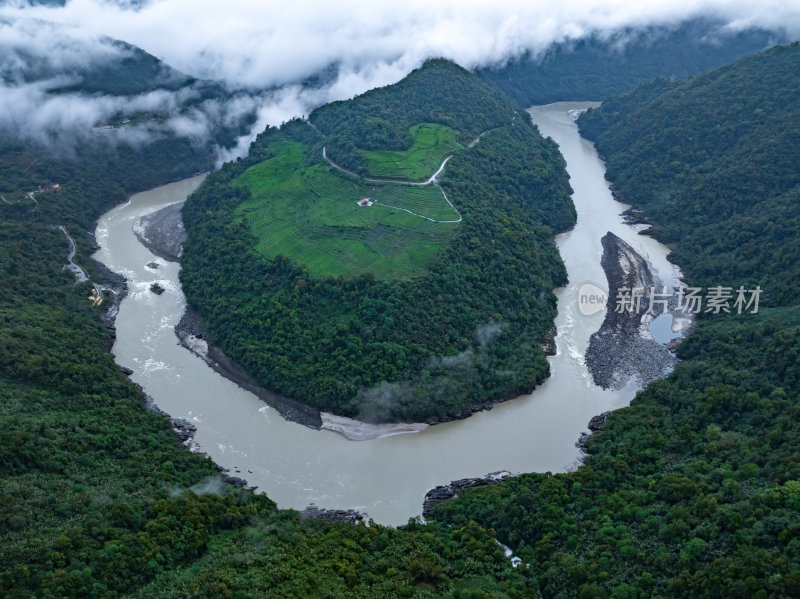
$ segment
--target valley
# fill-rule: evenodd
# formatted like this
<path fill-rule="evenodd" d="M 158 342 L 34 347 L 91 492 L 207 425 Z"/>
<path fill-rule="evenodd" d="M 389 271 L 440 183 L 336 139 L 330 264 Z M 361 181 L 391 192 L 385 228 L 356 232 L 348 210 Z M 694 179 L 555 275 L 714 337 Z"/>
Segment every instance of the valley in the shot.
<path fill-rule="evenodd" d="M 461 7 L 403 6 L 390 20 L 385 9 L 233 6 L 180 8 L 179 1 L 123 3 L 92 1 L 0 5 L 0 535 L 0 596 L 10 598 L 329 597 L 499 598 L 792 597 L 800 590 L 798 376 L 797 237 L 798 44 L 771 47 L 796 38 L 797 8 L 786 2 L 767 15 L 759 6 L 657 10 L 604 4 L 577 13 L 565 5 Z M 682 292 L 662 316 L 652 305 L 630 320 L 611 310 L 632 286 L 659 297 L 662 288 L 707 291 L 690 317 L 681 312 Z M 759 296 L 753 309 L 737 310 L 736 289 Z"/>

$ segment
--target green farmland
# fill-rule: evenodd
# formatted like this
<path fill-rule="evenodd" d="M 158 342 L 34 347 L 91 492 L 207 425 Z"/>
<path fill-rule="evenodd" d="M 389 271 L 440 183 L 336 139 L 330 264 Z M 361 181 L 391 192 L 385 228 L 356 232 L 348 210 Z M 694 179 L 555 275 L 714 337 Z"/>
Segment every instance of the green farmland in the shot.
<path fill-rule="evenodd" d="M 371 151 L 361 150 L 360 153 L 366 158 L 369 172 L 375 176 L 386 177 L 394 177 L 411 180 L 419 180 L 428 178 L 437 170 L 445 158 L 456 151 L 463 148 L 455 139 L 455 131 L 444 125 L 432 123 L 423 123 L 409 128 L 413 141 L 412 145 L 408 150 L 396 151 Z"/>
<path fill-rule="evenodd" d="M 439 187 L 368 183 L 339 173 L 327 165 L 306 163 L 303 144 L 293 141 L 276 141 L 269 145 L 276 156 L 248 168 L 237 181 L 248 187 L 253 198 L 237 207 L 236 216 L 245 220 L 257 240 L 256 250 L 269 259 L 280 254 L 306 266 L 310 274 L 315 276 L 350 277 L 371 272 L 379 279 L 409 278 L 424 273 L 459 224 L 432 221 L 456 221 L 460 215 L 447 203 Z M 368 197 L 374 205 L 361 207 L 357 202 Z"/>

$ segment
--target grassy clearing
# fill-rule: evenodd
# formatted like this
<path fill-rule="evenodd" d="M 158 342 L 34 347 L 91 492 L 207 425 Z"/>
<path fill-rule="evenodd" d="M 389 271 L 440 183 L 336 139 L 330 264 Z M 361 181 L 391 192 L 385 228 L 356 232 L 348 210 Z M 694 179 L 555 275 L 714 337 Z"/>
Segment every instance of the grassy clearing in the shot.
<path fill-rule="evenodd" d="M 436 220 L 452 220 L 458 217 L 436 186 L 409 186 L 367 183 L 342 175 L 326 165 L 306 165 L 303 144 L 291 141 L 279 141 L 270 146 L 277 155 L 250 168 L 241 175 L 239 182 L 251 190 L 253 199 L 239 206 L 235 213 L 245 220 L 258 240 L 256 248 L 263 256 L 272 257 L 280 254 L 306 266 L 311 274 L 316 276 L 351 277 L 370 272 L 380 279 L 407 278 L 422 274 L 458 225 L 449 223 L 435 223 L 391 207 L 404 208 Z M 366 197 L 375 203 L 372 207 L 360 207 L 356 202 Z"/>
<path fill-rule="evenodd" d="M 384 177 L 394 177 L 412 180 L 420 180 L 430 177 L 438 168 L 447 156 L 464 147 L 455 140 L 455 131 L 444 125 L 432 123 L 423 123 L 409 128 L 413 141 L 411 148 L 401 151 L 360 151 L 368 163 L 368 170 L 374 175 Z"/>

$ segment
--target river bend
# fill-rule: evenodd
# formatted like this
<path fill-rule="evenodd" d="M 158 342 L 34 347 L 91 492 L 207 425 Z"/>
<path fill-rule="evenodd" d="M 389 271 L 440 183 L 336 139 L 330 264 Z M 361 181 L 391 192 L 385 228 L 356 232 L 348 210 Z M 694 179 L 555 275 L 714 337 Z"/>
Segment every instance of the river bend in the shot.
<path fill-rule="evenodd" d="M 128 279 L 129 295 L 122 301 L 116 323 L 117 336 L 113 351 L 119 364 L 135 371 L 131 377 L 173 418 L 186 418 L 197 426 L 196 445 L 219 464 L 268 494 L 280 507 L 302 509 L 313 503 L 324 508 L 354 508 L 385 524 L 397 525 L 420 513 L 425 492 L 438 484 L 501 470 L 516 472 L 564 471 L 576 467 L 581 455 L 575 443 L 594 414 L 628 405 L 637 389 L 603 390 L 593 384 L 582 359 L 591 334 L 599 328 L 604 312 L 586 318 L 577 311 L 577 290 L 586 281 L 605 287 L 605 276 L 600 265 L 602 235 L 611 230 L 648 256 L 663 282 L 673 284 L 675 273 L 662 245 L 623 223 L 619 215 L 626 207 L 613 199 L 604 176 L 604 167 L 591 144 L 580 137 L 569 111 L 585 109 L 591 103 L 561 103 L 531 109 L 530 113 L 544 135 L 555 139 L 566 159 L 578 215 L 577 226 L 556 238 L 571 283 L 558 291 L 557 354 L 550 358 L 551 377 L 532 393 L 460 421 L 431 426 L 424 431 L 355 442 L 329 430 L 316 431 L 286 420 L 253 395 L 216 373 L 200 359 L 179 345 L 173 330 L 184 311 L 185 301 L 178 279 L 179 265 L 156 257 L 138 241 L 131 228 L 139 217 L 186 198 L 202 181 L 199 176 L 132 196 L 129 203 L 114 208 L 98 220 L 97 238 L 101 248 L 94 257 Z M 167 291 L 157 296 L 148 288 L 156 281 Z"/>

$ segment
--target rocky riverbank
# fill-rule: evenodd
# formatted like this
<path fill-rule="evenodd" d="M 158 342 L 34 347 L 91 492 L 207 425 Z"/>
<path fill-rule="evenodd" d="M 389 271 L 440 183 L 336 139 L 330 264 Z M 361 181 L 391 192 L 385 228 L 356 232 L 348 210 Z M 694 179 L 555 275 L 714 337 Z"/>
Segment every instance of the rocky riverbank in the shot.
<path fill-rule="evenodd" d="M 482 477 L 469 478 L 452 481 L 448 484 L 435 487 L 427 492 L 423 502 L 423 509 L 422 514 L 424 518 L 430 518 L 433 514 L 435 507 L 444 501 L 455 498 L 467 488 L 495 484 L 515 475 L 507 471 L 498 471 L 486 475 Z"/>
<path fill-rule="evenodd" d="M 289 398 L 283 397 L 264 388 L 240 366 L 231 359 L 219 348 L 208 342 L 208 338 L 199 315 L 192 308 L 188 308 L 175 328 L 175 332 L 181 345 L 202 358 L 212 369 L 258 397 L 281 414 L 286 419 L 319 430 L 322 426 L 322 419 L 319 411 Z"/>
<path fill-rule="evenodd" d="M 546 356 L 555 356 L 557 353 L 556 339 L 558 332 L 557 327 L 554 323 L 550 328 L 547 333 L 545 342 L 541 346 L 543 351 Z"/>
<path fill-rule="evenodd" d="M 589 432 L 583 432 L 575 444 L 585 455 L 587 452 L 587 445 L 591 435 L 601 430 L 605 424 L 606 421 L 612 413 L 611 411 L 607 411 L 595 416 L 589 421 L 588 425 Z"/>
<path fill-rule="evenodd" d="M 173 418 L 158 407 L 152 397 L 145 392 L 142 386 L 137 383 L 132 383 L 139 392 L 144 406 L 146 410 L 169 420 L 173 431 L 180 443 L 191 449 L 195 449 L 194 437 L 197 429 L 195 425 L 186 419 L 180 418 Z M 123 371 L 126 375 L 132 374 L 132 371 L 127 372 Z"/>
<path fill-rule="evenodd" d="M 351 509 L 330 509 L 320 508 L 313 504 L 300 512 L 301 517 L 332 522 L 340 522 L 354 524 L 363 521 L 366 515 Z"/>
<path fill-rule="evenodd" d="M 90 256 L 88 260 L 93 270 L 99 275 L 102 282 L 100 286 L 101 290 L 108 292 L 109 296 L 106 303 L 106 308 L 100 319 L 108 331 L 112 346 L 116 335 L 115 321 L 121 301 L 127 296 L 128 290 L 127 281 L 124 276 L 111 270 L 104 264 Z M 93 253 L 100 249 L 95 232 L 98 223 L 95 219 L 92 229 L 86 235 L 89 248 Z"/>
<path fill-rule="evenodd" d="M 128 292 L 128 286 L 125 277 L 108 269 L 104 264 L 90 257 L 88 260 L 95 272 L 99 274 L 102 281 L 99 288 L 109 294 L 106 303 L 106 308 L 101 315 L 101 320 L 108 331 L 112 343 L 116 336 L 115 320 L 118 313 L 120 304 Z M 94 234 L 90 238 L 91 247 L 94 251 L 99 248 L 94 240 Z"/>
<path fill-rule="evenodd" d="M 604 388 L 620 389 L 633 380 L 643 387 L 655 380 L 666 376 L 675 366 L 677 359 L 666 346 L 654 340 L 649 330 L 649 325 L 664 309 L 659 303 L 650 308 L 650 289 L 662 289 L 662 284 L 648 263 L 634 248 L 614 234 L 609 232 L 602 238 L 603 252 L 601 264 L 608 280 L 609 299 L 605 318 L 599 330 L 591 336 L 589 346 L 586 352 L 586 364 L 596 384 Z M 616 302 L 621 289 L 644 289 L 639 305 L 620 311 Z M 675 310 L 674 300 L 670 300 L 667 313 Z"/>

